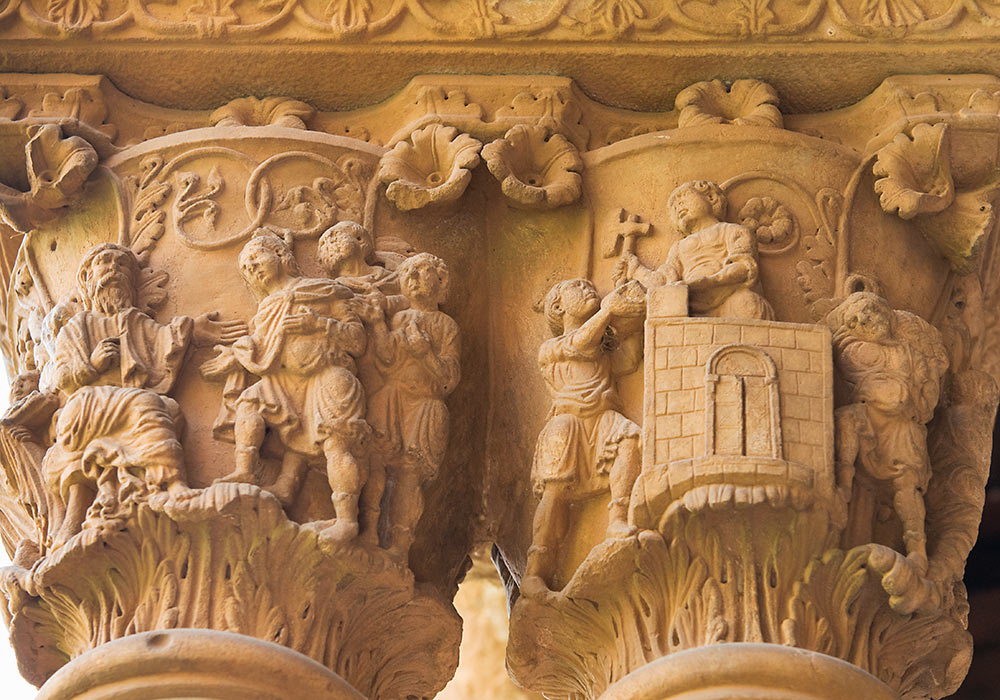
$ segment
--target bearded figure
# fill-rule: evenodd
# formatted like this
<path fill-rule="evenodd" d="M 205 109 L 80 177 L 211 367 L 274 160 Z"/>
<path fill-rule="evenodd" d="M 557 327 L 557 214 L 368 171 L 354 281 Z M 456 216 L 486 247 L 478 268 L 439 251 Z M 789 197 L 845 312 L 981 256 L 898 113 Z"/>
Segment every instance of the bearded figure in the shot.
<path fill-rule="evenodd" d="M 53 547 L 58 547 L 81 530 L 89 508 L 108 516 L 120 505 L 122 489 L 130 490 L 132 502 L 151 492 L 184 489 L 183 457 L 178 435 L 180 415 L 176 402 L 164 395 L 172 390 L 189 344 L 231 343 L 246 331 L 242 322 L 217 322 L 211 313 L 196 318 L 178 317 L 163 325 L 138 308 L 141 267 L 131 248 L 107 242 L 91 249 L 78 267 L 78 308 L 64 302 L 53 309 L 50 363 L 41 373 L 41 390 L 60 393 L 66 400 L 55 421 L 54 445 L 46 454 L 41 468 L 51 502 L 49 510 Z"/>

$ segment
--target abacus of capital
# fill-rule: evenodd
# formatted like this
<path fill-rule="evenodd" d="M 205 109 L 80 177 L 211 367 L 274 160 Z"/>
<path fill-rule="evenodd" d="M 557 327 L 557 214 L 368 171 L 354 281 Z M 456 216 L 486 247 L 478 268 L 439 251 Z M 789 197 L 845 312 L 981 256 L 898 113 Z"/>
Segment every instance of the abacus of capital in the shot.
<path fill-rule="evenodd" d="M 453 603 L 474 554 L 489 546 L 510 613 L 506 653 L 463 658 L 462 692 L 492 700 L 542 696 L 556 700 L 925 700 L 949 697 L 962 684 L 974 654 L 963 573 L 981 521 L 1000 380 L 1000 16 L 989 3 L 900 0 L 807 2 L 580 0 L 529 3 L 336 0 L 126 2 L 9 0 L 0 15 L 0 280 L 4 285 L 0 346 L 12 383 L 10 407 L 0 421 L 0 538 L 15 562 L 0 572 L 0 605 L 22 673 L 46 700 L 435 698 L 457 671 L 464 624 Z M 488 625 L 468 618 L 466 634 L 487 634 Z"/>

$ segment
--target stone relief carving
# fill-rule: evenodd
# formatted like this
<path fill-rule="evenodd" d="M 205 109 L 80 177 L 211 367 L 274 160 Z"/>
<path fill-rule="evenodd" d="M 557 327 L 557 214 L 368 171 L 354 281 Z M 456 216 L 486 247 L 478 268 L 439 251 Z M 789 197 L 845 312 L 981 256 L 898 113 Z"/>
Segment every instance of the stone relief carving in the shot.
<path fill-rule="evenodd" d="M 927 571 L 924 495 L 932 473 L 928 454 L 926 425 L 932 418 L 940 396 L 941 381 L 949 363 L 939 332 L 916 315 L 892 310 L 884 300 L 868 292 L 856 292 L 830 313 L 838 369 L 847 389 L 844 404 L 837 411 L 837 466 L 839 487 L 850 492 L 851 517 L 846 538 L 857 544 L 876 541 L 872 521 L 878 509 L 879 495 L 871 494 L 890 484 L 892 505 L 903 526 L 902 537 L 907 557 L 922 575 Z"/>
<path fill-rule="evenodd" d="M 438 307 L 448 292 L 448 269 L 443 261 L 388 235 L 377 251 L 369 229 L 344 217 L 364 218 L 366 190 L 377 158 L 362 150 L 326 156 L 293 148 L 257 160 L 233 149 L 200 146 L 142 154 L 110 189 L 106 170 L 94 177 L 95 149 L 86 145 L 68 149 L 66 177 L 47 176 L 66 191 L 63 199 L 45 199 L 62 210 L 29 232 L 13 266 L 10 330 L 19 374 L 12 407 L 0 422 L 0 453 L 3 457 L 2 539 L 18 556 L 1 583 L 7 617 L 29 649 L 51 649 L 35 655 L 32 680 L 41 683 L 66 661 L 101 643 L 137 632 L 181 626 L 229 630 L 282 643 L 320 660 L 370 697 L 431 696 L 444 685 L 457 661 L 458 619 L 436 588 L 418 588 L 407 561 L 427 481 L 439 470 L 448 444 L 448 413 L 443 400 L 456 388 L 460 373 L 458 325 Z M 260 293 L 251 322 L 219 319 L 215 311 L 160 319 L 161 310 L 191 307 L 191 297 L 148 263 L 192 250 L 211 255 L 247 240 L 240 260 L 249 299 Z M 81 250 L 78 275 L 71 280 L 35 263 L 36 255 L 75 245 L 74 205 L 121 196 L 120 239 Z M 219 426 L 238 446 L 214 484 L 204 478 L 202 426 L 212 423 L 190 392 L 199 370 L 226 380 Z M 370 458 L 369 400 L 380 399 L 385 441 L 380 466 L 389 472 L 364 521 L 367 539 L 358 539 L 358 510 Z M 416 656 L 393 651 L 415 637 L 382 638 L 364 626 L 379 619 L 397 632 L 411 624 L 426 637 L 418 670 L 402 670 Z M 318 254 L 299 255 L 318 276 L 302 275 L 293 249 L 304 245 Z M 222 300 L 226 315 L 247 318 L 235 294 Z M 91 586 L 111 566 L 121 573 L 102 591 Z M 187 609 L 182 602 L 193 595 L 212 601 L 206 608 Z M 60 126 L 45 124 L 46 148 L 57 142 Z M 90 154 L 86 170 L 74 175 L 76 151 Z M 329 473 L 330 487 L 311 479 L 312 466 Z M 231 109 L 253 111 L 256 105 L 236 103 Z M 267 468 L 282 461 L 272 479 Z"/>
<path fill-rule="evenodd" d="M 201 367 L 205 376 L 225 378 L 227 403 L 214 428 L 218 436 L 231 434 L 236 446 L 236 470 L 224 480 L 252 483 L 260 482 L 260 453 L 268 427 L 277 435 L 284 448 L 280 475 L 270 489 L 285 504 L 295 498 L 304 468 L 310 459 L 323 458 L 337 519 L 329 524 L 332 538 L 348 541 L 358 534 L 358 499 L 366 478 L 365 452 L 369 429 L 364 417 L 364 391 L 356 375 L 356 357 L 363 353 L 366 340 L 362 323 L 347 303 L 351 291 L 328 280 L 303 278 L 291 250 L 284 241 L 263 231 L 246 244 L 240 254 L 240 271 L 259 303 L 249 334 L 228 348 L 220 347 L 217 356 Z M 245 374 L 260 377 L 253 383 Z"/>
<path fill-rule="evenodd" d="M 636 279 L 647 287 L 658 287 L 668 284 L 683 283 L 689 296 L 688 303 L 692 312 L 699 315 L 766 319 L 773 319 L 773 310 L 759 292 L 756 239 L 754 233 L 743 225 L 725 223 L 726 197 L 717 184 L 704 181 L 693 181 L 679 186 L 670 196 L 667 205 L 673 226 L 685 236 L 670 248 L 666 262 L 654 271 L 643 267 L 634 253 L 624 255 L 615 270 L 620 279 Z"/>
<path fill-rule="evenodd" d="M 416 535 L 416 527 L 424 509 L 423 490 L 429 480 L 437 476 L 449 438 L 449 413 L 444 400 L 455 388 L 460 378 L 460 334 L 456 322 L 438 308 L 447 299 L 450 283 L 448 268 L 442 260 L 428 253 L 420 253 L 402 261 L 396 272 L 402 299 L 393 304 L 404 307 L 390 313 L 390 301 L 378 297 L 369 319 L 375 364 L 381 379 L 368 401 L 368 419 L 375 433 L 373 463 L 388 487 L 383 508 L 388 534 L 386 549 L 397 558 L 405 559 Z M 369 498 L 377 505 L 380 495 L 377 485 Z"/>
<path fill-rule="evenodd" d="M 77 278 L 77 300 L 58 303 L 47 315 L 44 323 L 51 328 L 49 360 L 40 373 L 39 390 L 66 397 L 54 421 L 53 443 L 40 466 L 50 498 L 48 545 L 58 549 L 83 528 L 85 521 L 100 524 L 113 520 L 131 501 L 162 491 L 176 491 L 185 487 L 182 449 L 178 439 L 179 408 L 167 395 L 171 390 L 190 344 L 229 343 L 242 333 L 242 322 L 219 322 L 209 313 L 195 319 L 180 316 L 163 326 L 139 309 L 143 270 L 131 248 L 109 243 L 92 248 L 80 263 Z"/>
<path fill-rule="evenodd" d="M 994 17 L 988 4 L 974 3 L 966 13 L 963 6 L 936 2 L 926 9 L 909 0 L 811 2 L 795 9 L 740 0 L 721 7 L 697 8 L 678 2 L 659 5 L 638 0 L 597 0 L 579 5 L 556 0 L 538 8 L 505 8 L 489 3 L 476 3 L 468 7 L 443 8 L 420 0 L 412 0 L 376 7 L 368 0 L 338 0 L 319 9 L 294 0 L 237 8 L 220 0 L 191 0 L 171 15 L 151 2 L 128 7 L 108 6 L 91 0 L 38 2 L 20 0 L 5 7 L 2 16 L 18 18 L 9 32 L 15 36 L 44 36 L 53 41 L 84 34 L 102 37 L 126 36 L 137 31 L 141 37 L 181 37 L 201 41 L 223 37 L 250 38 L 278 34 L 288 20 L 305 36 L 345 42 L 362 37 L 394 37 L 402 24 L 424 41 L 439 42 L 474 39 L 499 39 L 536 36 L 557 41 L 604 40 L 677 42 L 692 33 L 699 38 L 727 38 L 749 42 L 769 36 L 801 36 L 830 41 L 836 37 L 812 30 L 821 17 L 854 38 L 933 36 L 957 25 L 987 37 Z"/>
<path fill-rule="evenodd" d="M 467 134 L 460 133 L 456 128 L 433 124 L 413 132 L 409 141 L 401 141 L 388 153 L 384 156 L 379 168 L 378 179 L 387 185 L 386 195 L 399 208 L 405 210 L 417 209 L 429 205 L 457 200 L 464 192 L 472 176 L 470 171 L 479 164 L 481 143 Z"/>
<path fill-rule="evenodd" d="M 514 600 L 508 664 L 522 684 L 557 697 L 595 698 L 624 675 L 669 653 L 722 642 L 766 642 L 831 654 L 873 673 L 905 700 L 945 696 L 960 683 L 970 651 L 961 574 L 980 518 L 996 389 L 989 305 L 997 296 L 991 156 L 960 162 L 956 154 L 977 152 L 970 133 L 1000 127 L 990 93 L 964 82 L 927 94 L 890 85 L 865 103 L 827 115 L 781 115 L 775 89 L 756 81 L 697 84 L 670 113 L 629 115 L 588 103 L 568 82 L 497 85 L 463 78 L 393 103 L 398 119 L 326 113 L 284 98 L 236 100 L 214 112 L 176 114 L 177 124 L 204 127 L 127 147 L 95 134 L 109 115 L 82 98 L 75 118 L 68 89 L 18 94 L 10 114 L 61 113 L 4 128 L 36 128 L 44 158 L 24 158 L 58 194 L 40 194 L 60 215 L 38 218 L 8 265 L 7 338 L 18 374 L 11 410 L 0 421 L 0 535 L 17 560 L 0 578 L 6 614 L 36 681 L 95 645 L 135 632 L 176 627 L 225 629 L 276 641 L 318 659 L 372 698 L 432 696 L 453 669 L 460 624 L 447 600 L 461 571 L 435 552 L 436 521 L 482 497 L 481 518 L 449 521 L 475 538 L 496 538 Z M 604 2 L 587 15 L 601 32 L 631 35 L 648 19 L 633 5 Z M 376 12 L 343 2 L 335 11 L 344 30 L 359 31 Z M 462 469 L 494 445 L 485 496 Z M 499 182 L 463 198 L 480 160 Z M 489 406 L 489 430 L 452 430 L 481 406 Z M 202 5 L 197 22 L 207 32 L 227 27 Z M 538 297 L 554 338 L 526 312 Z M 57 252 L 81 266 L 76 279 L 59 271 Z M 890 259 L 919 272 L 902 285 Z M 472 483 L 460 500 L 441 483 Z M 112 205 L 69 217 L 105 195 Z M 219 296 L 224 317 L 225 323 L 204 310 Z M 113 565 L 122 579 L 94 584 Z M 745 27 L 770 26 L 759 12 Z"/>
<path fill-rule="evenodd" d="M 481 154 L 490 171 L 499 182 L 505 195 L 516 203 L 529 207 L 545 209 L 571 204 L 579 198 L 582 189 L 580 172 L 584 165 L 576 148 L 562 134 L 553 134 L 548 127 L 517 125 L 507 132 L 504 137 L 485 146 Z"/>
<path fill-rule="evenodd" d="M 29 192 L 20 192 L 5 185 L 0 186 L 0 209 L 5 223 L 23 233 L 40 219 L 52 218 L 52 211 L 66 206 L 79 191 L 97 164 L 98 157 L 93 147 L 85 140 L 77 136 L 63 137 L 59 126 L 52 124 L 42 124 L 35 127 L 25 146 L 25 157 Z"/>
<path fill-rule="evenodd" d="M 615 385 L 616 377 L 636 370 L 642 357 L 636 334 L 643 315 L 643 291 L 638 283 L 627 284 L 601 300 L 591 282 L 579 279 L 558 282 L 545 297 L 544 313 L 554 337 L 542 344 L 537 362 L 553 395 L 553 405 L 537 443 L 532 468 L 532 489 L 540 498 L 532 529 L 532 542 L 521 587 L 525 595 L 535 595 L 550 588 L 561 544 L 567 534 L 570 507 L 575 502 L 611 490 L 610 517 L 607 533 L 609 537 L 629 536 L 633 531 L 628 522 L 629 497 L 640 467 L 640 428 L 621 413 Z M 614 324 L 621 326 L 612 347 L 609 336 Z"/>

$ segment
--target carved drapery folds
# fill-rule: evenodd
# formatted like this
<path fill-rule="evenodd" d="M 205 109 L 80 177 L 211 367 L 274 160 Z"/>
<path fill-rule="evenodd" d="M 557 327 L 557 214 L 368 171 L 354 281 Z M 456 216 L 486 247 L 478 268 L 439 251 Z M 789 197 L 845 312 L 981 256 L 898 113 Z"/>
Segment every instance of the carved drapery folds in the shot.
<path fill-rule="evenodd" d="M 881 693 L 911 700 L 944 697 L 961 683 L 972 651 L 962 574 L 980 519 L 997 391 L 1000 282 L 995 214 L 999 81 L 981 76 L 893 78 L 850 109 L 816 114 L 781 114 L 777 89 L 758 80 L 700 82 L 680 92 L 670 113 L 640 113 L 598 105 L 562 77 L 421 77 L 381 106 L 329 113 L 289 97 L 241 97 L 210 111 L 170 110 L 129 100 L 102 79 L 2 76 L 0 134 L 24 160 L 3 173 L 4 352 L 15 379 L 11 408 L 0 422 L 0 533 L 16 564 L 0 573 L 4 611 L 26 675 L 39 683 L 89 649 L 136 633 L 190 627 L 233 632 L 284 645 L 323 664 L 370 698 L 430 697 L 446 684 L 456 665 L 460 623 L 450 601 L 474 545 L 492 541 L 512 594 L 508 667 L 519 684 L 555 698 L 595 698 L 665 656 L 744 641 L 825 654 L 872 673 Z M 618 36 L 646 26 L 645 6 L 610 2 L 581 14 Z M 379 14 L 365 3 L 339 3 L 328 26 L 344 33 L 361 33 Z M 881 26 L 918 26 L 913 7 L 870 10 Z M 187 18 L 210 31 L 238 24 L 193 13 Z M 74 26 L 97 21 L 82 11 L 65 20 Z M 746 18 L 751 34 L 771 20 Z"/>

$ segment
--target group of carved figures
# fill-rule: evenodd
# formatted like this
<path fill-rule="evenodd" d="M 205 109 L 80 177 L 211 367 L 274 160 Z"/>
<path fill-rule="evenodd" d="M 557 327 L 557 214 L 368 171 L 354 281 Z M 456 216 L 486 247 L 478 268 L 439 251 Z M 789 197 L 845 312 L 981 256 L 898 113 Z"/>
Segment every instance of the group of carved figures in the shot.
<path fill-rule="evenodd" d="M 30 369 L 14 381 L 11 408 L 0 424 L 0 438 L 23 504 L 34 516 L 44 550 L 55 550 L 87 526 L 113 521 L 137 501 L 187 489 L 182 442 L 183 416 L 170 395 L 191 346 L 215 346 L 214 356 L 201 366 L 203 377 L 224 382 L 223 406 L 213 430 L 216 439 L 235 442 L 235 470 L 218 481 L 249 482 L 271 492 L 287 508 L 296 500 L 309 467 L 323 468 L 331 487 L 334 519 L 310 524 L 325 538 L 382 547 L 404 564 L 423 508 L 422 487 L 438 472 L 448 440 L 448 412 L 444 401 L 460 380 L 459 333 L 456 322 L 438 308 L 448 294 L 449 272 L 444 262 L 430 253 L 376 255 L 374 238 L 362 224 L 346 221 L 329 228 L 318 241 L 317 261 L 328 277 L 304 277 L 289 242 L 266 229 L 257 230 L 238 256 L 241 275 L 257 300 L 258 310 L 250 321 L 219 321 L 215 314 L 175 318 L 164 325 L 152 317 L 148 300 L 162 294 L 163 275 L 153 274 L 128 247 L 108 242 L 92 248 L 79 265 L 76 294 L 29 318 Z M 273 483 L 263 483 L 265 458 L 278 458 L 281 472 Z M 25 296 L 32 285 L 29 271 L 17 292 Z"/>
<path fill-rule="evenodd" d="M 559 564 L 560 546 L 569 534 L 571 506 L 610 489 L 608 538 L 632 536 L 635 532 L 628 519 L 630 496 L 642 466 L 639 426 L 623 414 L 615 378 L 634 372 L 642 363 L 642 333 L 647 289 L 664 285 L 686 287 L 688 315 L 772 321 L 775 313 L 760 291 L 755 233 L 745 226 L 724 221 L 728 201 L 718 184 L 692 180 L 677 187 L 667 201 L 669 221 L 682 237 L 670 247 L 665 263 L 655 270 L 644 267 L 631 249 L 626 248 L 613 271 L 615 287 L 603 300 L 590 280 L 576 279 L 556 283 L 545 298 L 544 313 L 554 337 L 540 346 L 539 367 L 553 397 L 552 408 L 537 441 L 532 470 L 533 488 L 541 499 L 534 516 L 533 537 L 521 590 L 529 596 L 547 591 Z M 868 290 L 847 294 L 824 319 L 833 332 L 835 366 L 844 391 L 834 415 L 836 496 L 847 510 L 846 546 L 874 543 L 873 524 L 886 497 L 902 525 L 902 539 L 908 561 L 922 577 L 928 570 L 924 496 L 931 474 L 926 425 L 933 417 L 949 361 L 940 331 L 914 314 L 892 309 L 884 299 Z"/>

